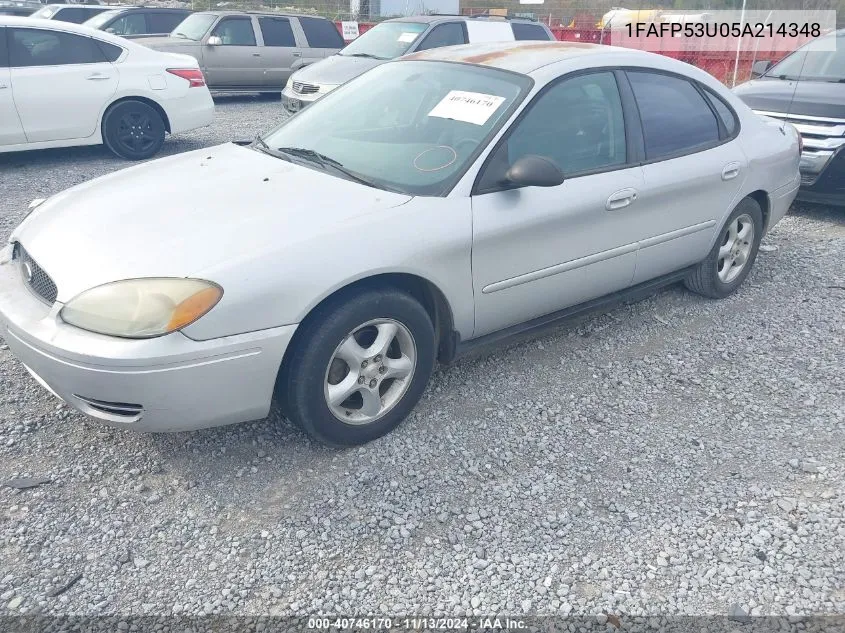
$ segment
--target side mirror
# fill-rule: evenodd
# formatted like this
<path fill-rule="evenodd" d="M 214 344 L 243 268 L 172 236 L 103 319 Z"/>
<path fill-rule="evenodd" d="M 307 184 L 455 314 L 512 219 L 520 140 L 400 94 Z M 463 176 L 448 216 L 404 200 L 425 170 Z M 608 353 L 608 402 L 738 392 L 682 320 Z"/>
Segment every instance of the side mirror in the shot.
<path fill-rule="evenodd" d="M 564 175 L 554 162 L 547 158 L 535 155 L 528 155 L 517 160 L 508 170 L 505 175 L 506 181 L 514 187 L 526 187 L 530 186 L 543 187 L 551 187 L 561 185 L 564 181 Z"/>
<path fill-rule="evenodd" d="M 771 61 L 764 60 L 760 60 L 755 62 L 752 66 L 751 73 L 752 78 L 757 78 L 763 75 L 772 65 Z"/>
<path fill-rule="evenodd" d="M 212 35 L 208 38 L 206 42 L 207 46 L 219 46 L 223 44 L 222 39 L 221 37 Z"/>

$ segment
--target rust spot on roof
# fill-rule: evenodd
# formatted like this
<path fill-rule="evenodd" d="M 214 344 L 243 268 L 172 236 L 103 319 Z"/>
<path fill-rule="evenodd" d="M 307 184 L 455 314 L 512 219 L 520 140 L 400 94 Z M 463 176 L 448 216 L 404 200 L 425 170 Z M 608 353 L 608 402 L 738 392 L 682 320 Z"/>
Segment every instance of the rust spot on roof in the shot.
<path fill-rule="evenodd" d="M 501 44 L 492 49 L 481 53 L 477 52 L 478 48 L 489 49 L 490 45 L 466 46 L 472 50 L 466 51 L 451 51 L 439 49 L 433 49 L 412 54 L 403 59 L 421 59 L 457 61 L 475 64 L 486 64 L 522 54 L 531 52 L 581 50 L 596 48 L 604 48 L 597 45 L 588 43 L 549 41 L 526 41 L 518 44 Z"/>
<path fill-rule="evenodd" d="M 526 52 L 542 51 L 546 50 L 551 51 L 560 51 L 570 49 L 578 49 L 591 48 L 595 45 L 579 43 L 547 42 L 533 42 L 479 54 L 471 55 L 462 58 L 463 62 L 478 64 L 485 64 L 497 60 L 506 58 Z"/>

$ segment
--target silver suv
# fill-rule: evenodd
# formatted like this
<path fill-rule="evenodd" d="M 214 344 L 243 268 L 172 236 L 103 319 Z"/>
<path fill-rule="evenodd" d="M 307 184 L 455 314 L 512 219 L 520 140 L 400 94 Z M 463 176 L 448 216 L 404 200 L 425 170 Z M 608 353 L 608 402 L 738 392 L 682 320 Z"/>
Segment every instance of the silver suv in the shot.
<path fill-rule="evenodd" d="M 290 77 L 282 94 L 283 107 L 292 115 L 335 88 L 383 62 L 418 51 L 461 44 L 521 40 L 555 40 L 553 33 L 543 24 L 525 19 L 481 16 L 428 15 L 393 19 L 382 22 L 365 32 L 338 53 L 299 70 Z"/>
<path fill-rule="evenodd" d="M 212 91 L 259 92 L 274 92 L 278 94 L 291 74 L 304 65 L 317 61 L 338 51 L 345 44 L 335 24 L 323 17 L 290 14 L 232 11 L 208 11 L 191 14 L 179 24 L 168 37 L 140 38 L 133 41 L 157 50 L 191 55 L 198 60 L 208 86 Z"/>

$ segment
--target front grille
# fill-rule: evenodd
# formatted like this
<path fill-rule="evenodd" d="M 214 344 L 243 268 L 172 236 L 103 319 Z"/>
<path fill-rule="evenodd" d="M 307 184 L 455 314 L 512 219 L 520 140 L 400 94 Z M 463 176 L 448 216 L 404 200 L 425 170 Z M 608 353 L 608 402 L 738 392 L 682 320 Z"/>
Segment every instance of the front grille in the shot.
<path fill-rule="evenodd" d="M 51 278 L 28 253 L 20 243 L 15 243 L 13 255 L 13 259 L 18 260 L 24 281 L 27 285 L 41 300 L 50 305 L 54 304 L 57 298 L 58 292 L 57 286 Z"/>
<path fill-rule="evenodd" d="M 319 92 L 319 86 L 317 85 L 299 82 L 293 82 L 293 89 L 295 93 L 300 94 L 313 94 Z"/>
<path fill-rule="evenodd" d="M 758 114 L 788 122 L 794 126 L 802 137 L 805 149 L 820 151 L 835 151 L 845 145 L 845 119 L 829 118 L 792 114 L 788 116 L 784 113 L 756 110 Z"/>
<path fill-rule="evenodd" d="M 77 393 L 72 395 L 76 398 L 92 409 L 96 412 L 104 413 L 109 415 L 126 418 L 135 418 L 143 412 L 143 406 L 138 404 L 103 401 L 78 395 Z"/>

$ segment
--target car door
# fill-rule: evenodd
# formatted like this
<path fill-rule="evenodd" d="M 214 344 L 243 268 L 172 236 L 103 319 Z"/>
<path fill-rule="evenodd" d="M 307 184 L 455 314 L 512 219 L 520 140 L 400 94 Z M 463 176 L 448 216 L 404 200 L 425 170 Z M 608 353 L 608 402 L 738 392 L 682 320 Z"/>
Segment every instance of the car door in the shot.
<path fill-rule="evenodd" d="M 262 17 L 257 18 L 263 41 L 263 45 L 261 53 L 264 66 L 262 86 L 277 88 L 280 92 L 302 56 L 302 50 L 297 44 L 291 19 L 284 17 Z"/>
<path fill-rule="evenodd" d="M 228 89 L 258 87 L 263 85 L 264 77 L 264 67 L 252 17 L 248 16 L 224 16 L 218 21 L 204 41 L 203 61 L 206 69 L 206 79 L 210 87 Z M 217 36 L 222 42 L 218 45 L 209 45 L 208 41 L 211 36 Z"/>
<path fill-rule="evenodd" d="M 85 36 L 43 28 L 14 28 L 7 29 L 11 83 L 15 102 L 28 142 L 36 142 L 87 138 L 96 132 L 101 111 L 118 86 L 118 73 L 95 40 Z"/>
<path fill-rule="evenodd" d="M 6 39 L 6 28 L 0 27 L 0 146 L 17 144 L 26 142 L 26 138 L 20 118 L 16 109 L 11 83 L 11 75 L 8 62 Z"/>
<path fill-rule="evenodd" d="M 735 204 L 747 172 L 747 160 L 736 138 L 738 124 L 731 109 L 714 94 L 684 77 L 646 70 L 626 71 L 639 110 L 646 162 L 643 167 L 644 180 L 638 204 L 624 211 L 638 220 L 637 237 L 640 242 L 634 282 L 638 283 L 699 262 L 706 256 L 721 219 Z M 724 119 L 718 114 L 717 107 L 723 109 Z"/>
<path fill-rule="evenodd" d="M 294 27 L 298 24 L 304 38 L 303 45 L 303 53 L 302 66 L 334 54 L 344 47 L 345 43 L 335 23 L 324 18 L 300 16 L 295 20 Z"/>
<path fill-rule="evenodd" d="M 476 311 L 476 337 L 625 288 L 631 283 L 635 267 L 637 243 L 631 236 L 632 220 L 619 211 L 621 206 L 637 204 L 637 191 L 642 185 L 642 169 L 629 157 L 626 136 L 630 116 L 623 108 L 615 72 L 607 70 L 566 76 L 543 89 L 490 154 L 476 182 L 472 198 L 473 230 L 472 270 Z M 560 186 L 510 189 L 503 183 L 506 170 L 517 160 L 531 154 L 553 159 L 565 176 Z"/>

